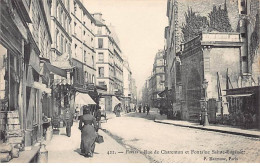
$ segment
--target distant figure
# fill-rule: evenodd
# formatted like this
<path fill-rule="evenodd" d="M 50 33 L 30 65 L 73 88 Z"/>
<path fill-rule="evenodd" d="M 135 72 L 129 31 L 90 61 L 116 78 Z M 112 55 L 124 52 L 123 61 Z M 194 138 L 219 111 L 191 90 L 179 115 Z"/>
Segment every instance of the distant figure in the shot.
<path fill-rule="evenodd" d="M 99 106 L 97 110 L 95 111 L 94 116 L 96 118 L 98 129 L 102 128 L 101 127 L 101 121 L 100 123 L 101 119 L 101 110 L 100 112 L 101 107 Z"/>
<path fill-rule="evenodd" d="M 149 114 L 150 108 L 148 104 L 146 106 L 147 116 Z"/>
<path fill-rule="evenodd" d="M 139 105 L 138 110 L 140 114 L 141 112 L 141 105 Z"/>
<path fill-rule="evenodd" d="M 78 121 L 79 118 L 78 118 L 80 110 L 78 106 L 77 106 L 75 110 L 74 119 L 76 121 Z"/>
<path fill-rule="evenodd" d="M 115 109 L 116 113 L 116 117 L 120 117 L 121 116 L 120 113 L 122 111 L 121 104 L 120 102 L 115 108 L 116 110 Z"/>
<path fill-rule="evenodd" d="M 93 157 L 93 155 L 95 148 L 95 141 L 97 137 L 96 130 L 97 132 L 97 125 L 95 117 L 92 114 L 91 116 L 91 112 L 90 107 L 84 107 L 83 111 L 83 115 L 80 117 L 79 128 L 81 131 L 81 143 L 80 147 L 82 155 L 83 155 L 86 157 Z"/>
<path fill-rule="evenodd" d="M 73 124 L 73 120 L 72 115 L 69 109 L 67 107 L 65 114 L 65 118 L 66 132 L 67 136 L 70 137 L 71 135 L 71 127 Z"/>
<path fill-rule="evenodd" d="M 146 106 L 144 104 L 143 109 L 143 113 L 147 112 L 146 111 Z"/>

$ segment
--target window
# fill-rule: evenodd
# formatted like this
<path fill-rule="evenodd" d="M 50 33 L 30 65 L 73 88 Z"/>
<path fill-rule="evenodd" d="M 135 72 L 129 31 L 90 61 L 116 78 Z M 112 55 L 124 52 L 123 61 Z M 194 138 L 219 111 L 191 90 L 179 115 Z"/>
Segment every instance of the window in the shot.
<path fill-rule="evenodd" d="M 62 10 L 59 6 L 58 11 L 58 20 L 60 23 L 62 18 L 61 17 L 62 12 L 61 14 L 61 10 Z"/>
<path fill-rule="evenodd" d="M 85 71 L 85 83 L 88 83 L 88 73 L 89 72 Z"/>
<path fill-rule="evenodd" d="M 84 62 L 88 61 L 87 60 L 87 57 L 85 49 L 84 51 Z"/>
<path fill-rule="evenodd" d="M 56 35 L 56 47 L 58 50 L 59 46 L 59 30 L 57 30 Z"/>
<path fill-rule="evenodd" d="M 65 15 L 64 26 L 65 31 L 67 31 L 67 15 Z"/>
<path fill-rule="evenodd" d="M 76 36 L 76 32 L 77 24 L 78 23 L 74 22 L 74 33 Z"/>
<path fill-rule="evenodd" d="M 98 55 L 98 61 L 100 62 L 104 62 L 104 53 L 103 52 L 99 52 Z"/>
<path fill-rule="evenodd" d="M 102 33 L 102 27 L 98 27 L 98 35 L 101 35 Z"/>
<path fill-rule="evenodd" d="M 6 93 L 7 89 L 5 77 L 5 74 L 8 68 L 7 66 L 8 62 L 7 55 L 7 49 L 0 44 L 0 48 L 1 52 L 0 57 L 0 100 L 3 100 L 8 97 L 8 93 Z M 3 106 L 2 105 L 0 105 L 0 109 L 5 109 L 1 107 Z"/>
<path fill-rule="evenodd" d="M 64 52 L 67 52 L 68 50 L 67 48 L 68 46 L 67 47 L 68 43 L 67 38 L 65 41 Z"/>
<path fill-rule="evenodd" d="M 95 65 L 94 60 L 94 56 L 92 56 L 92 66 L 94 69 L 94 63 Z"/>
<path fill-rule="evenodd" d="M 75 0 L 74 2 L 74 14 L 76 14 L 77 9 L 77 5 Z"/>
<path fill-rule="evenodd" d="M 67 21 L 67 32 L 70 33 L 70 23 L 68 18 Z"/>
<path fill-rule="evenodd" d="M 99 67 L 98 69 L 99 77 L 104 77 L 104 67 Z"/>
<path fill-rule="evenodd" d="M 96 76 L 92 75 L 92 83 L 95 83 L 95 77 Z"/>
<path fill-rule="evenodd" d="M 77 52 L 76 54 L 77 50 L 77 44 L 75 44 L 75 57 L 77 57 Z"/>
<path fill-rule="evenodd" d="M 88 81 L 91 82 L 91 74 L 88 74 Z"/>
<path fill-rule="evenodd" d="M 70 58 L 71 52 L 71 44 L 68 44 L 68 52 Z"/>
<path fill-rule="evenodd" d="M 98 38 L 98 48 L 103 48 L 103 38 Z"/>
<path fill-rule="evenodd" d="M 63 26 L 64 19 L 63 14 L 63 10 L 61 8 L 60 21 L 61 25 Z"/>
<path fill-rule="evenodd" d="M 63 43 L 64 37 L 65 36 L 61 35 L 60 48 L 60 52 L 63 53 L 64 45 L 64 41 Z"/>
<path fill-rule="evenodd" d="M 105 82 L 103 80 L 102 82 L 98 82 L 98 85 L 103 86 L 101 85 L 105 85 Z"/>

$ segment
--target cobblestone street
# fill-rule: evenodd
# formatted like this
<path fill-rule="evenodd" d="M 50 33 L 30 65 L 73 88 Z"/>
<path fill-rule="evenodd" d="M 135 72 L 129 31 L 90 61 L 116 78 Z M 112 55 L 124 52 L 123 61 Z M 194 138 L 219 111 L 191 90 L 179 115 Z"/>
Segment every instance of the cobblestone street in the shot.
<path fill-rule="evenodd" d="M 102 124 L 102 127 L 109 133 L 126 145 L 132 147 L 132 153 L 143 153 L 148 158 L 154 162 L 219 162 L 224 163 L 233 162 L 260 162 L 260 140 L 256 138 L 252 138 L 241 136 L 194 129 L 186 128 L 164 124 L 155 123 L 153 120 L 155 116 L 163 118 L 162 116 L 158 115 L 157 111 L 152 110 L 150 116 L 143 113 L 130 113 L 121 117 L 111 119 L 106 123 Z"/>
<path fill-rule="evenodd" d="M 105 133 L 99 130 L 99 134 L 104 137 L 104 143 L 100 144 L 96 144 L 95 152 L 93 158 L 86 158 L 79 154 L 80 150 L 80 130 L 78 130 L 78 123 L 74 123 L 72 130 L 72 134 L 70 138 L 65 135 L 65 128 L 62 128 L 59 135 L 54 135 L 51 141 L 47 146 L 49 159 L 48 162 L 51 163 L 116 163 L 114 162 L 121 163 L 130 163 L 139 162 L 137 163 L 145 162 L 149 162 L 143 155 L 137 154 L 131 154 L 125 155 L 126 148 L 121 145 L 112 138 Z M 115 155 L 109 154 L 110 151 L 118 154 Z"/>

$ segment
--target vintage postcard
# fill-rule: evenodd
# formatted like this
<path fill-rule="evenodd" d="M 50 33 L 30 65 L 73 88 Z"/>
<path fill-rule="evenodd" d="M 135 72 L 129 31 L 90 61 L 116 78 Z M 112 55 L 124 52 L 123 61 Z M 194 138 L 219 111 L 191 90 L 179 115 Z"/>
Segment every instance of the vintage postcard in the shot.
<path fill-rule="evenodd" d="M 0 0 L 0 163 L 16 163 L 217 163 L 260 163 L 260 0 L 255 0 Z"/>

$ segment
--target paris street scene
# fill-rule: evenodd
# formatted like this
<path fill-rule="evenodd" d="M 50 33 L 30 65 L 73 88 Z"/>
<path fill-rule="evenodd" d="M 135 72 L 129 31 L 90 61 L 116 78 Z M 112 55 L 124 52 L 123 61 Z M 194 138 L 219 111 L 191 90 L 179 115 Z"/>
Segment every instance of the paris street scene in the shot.
<path fill-rule="evenodd" d="M 260 163 L 260 4 L 259 0 L 0 0 L 0 162 L 5 164 L 14 163 L 256 163 Z"/>

